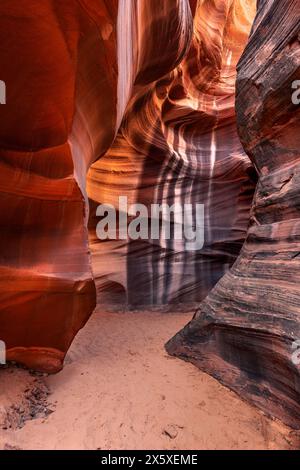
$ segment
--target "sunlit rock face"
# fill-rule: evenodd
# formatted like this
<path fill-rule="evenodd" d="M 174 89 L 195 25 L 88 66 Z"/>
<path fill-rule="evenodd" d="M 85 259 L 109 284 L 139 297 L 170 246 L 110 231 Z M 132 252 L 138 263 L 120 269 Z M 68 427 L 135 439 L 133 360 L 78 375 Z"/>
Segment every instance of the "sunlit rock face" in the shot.
<path fill-rule="evenodd" d="M 1 248 L 0 271 L 0 339 L 6 342 L 8 359 L 17 361 L 36 369 L 52 372 L 60 370 L 66 352 L 75 335 L 88 319 L 97 303 L 89 253 L 87 223 L 88 215 L 88 201 L 86 193 L 86 174 L 90 165 L 108 151 L 115 137 L 135 82 L 142 86 L 149 84 L 170 72 L 179 63 L 189 44 L 191 33 L 191 14 L 187 0 L 167 0 L 163 2 L 144 0 L 65 0 L 61 3 L 54 0 L 1 0 L 0 5 L 0 63 L 1 79 L 6 85 L 6 106 L 0 106 L 0 200 L 1 222 L 0 240 Z M 156 54 L 162 44 L 164 50 Z"/>
<path fill-rule="evenodd" d="M 292 100 L 292 83 L 300 78 L 300 0 L 265 0 L 259 2 L 259 8 L 251 38 L 238 67 L 237 105 L 239 133 L 244 147 L 258 171 L 259 181 L 255 196 L 247 238 L 241 254 L 231 271 L 226 275 L 202 304 L 191 323 L 167 345 L 168 351 L 194 363 L 273 416 L 278 417 L 295 428 L 299 428 L 300 418 L 300 376 L 299 361 L 300 327 L 299 262 L 300 242 L 299 191 L 300 106 Z"/>
<path fill-rule="evenodd" d="M 252 164 L 242 148 L 236 131 L 235 96 L 236 66 L 248 39 L 256 8 L 256 0 L 200 0 L 189 2 L 194 19 L 191 47 L 177 68 L 170 74 L 151 84 L 148 72 L 137 77 L 122 125 L 116 141 L 105 157 L 92 166 L 88 176 L 88 194 L 91 200 L 90 239 L 93 269 L 96 282 L 99 303 L 122 304 L 129 306 L 142 306 L 171 305 L 171 309 L 201 301 L 235 261 L 245 239 L 256 176 Z M 96 235 L 96 210 L 99 204 L 110 204 L 118 208 L 119 195 L 127 196 L 129 204 L 145 204 L 150 211 L 151 204 L 194 204 L 205 204 L 205 248 L 189 251 L 184 240 L 166 240 L 163 231 L 159 240 L 115 240 L 99 241 Z M 159 41 L 154 60 L 168 52 L 168 43 Z M 152 45 L 153 38 L 148 37 L 146 43 Z M 197 224 L 193 213 L 193 225 Z"/>

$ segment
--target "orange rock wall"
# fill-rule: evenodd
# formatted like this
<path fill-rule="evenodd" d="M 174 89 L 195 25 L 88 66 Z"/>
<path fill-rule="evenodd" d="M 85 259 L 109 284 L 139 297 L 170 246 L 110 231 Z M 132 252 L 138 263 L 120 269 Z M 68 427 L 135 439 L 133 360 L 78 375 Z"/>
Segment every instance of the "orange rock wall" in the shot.
<path fill-rule="evenodd" d="M 0 5 L 0 64 L 1 78 L 7 85 L 7 104 L 0 107 L 0 202 L 1 222 L 0 243 L 1 249 L 0 272 L 0 338 L 6 342 L 8 359 L 15 360 L 37 369 L 53 372 L 60 369 L 66 352 L 78 330 L 83 327 L 96 305 L 95 289 L 91 267 L 87 232 L 88 202 L 86 192 L 86 174 L 89 166 L 106 152 L 114 140 L 135 80 L 144 83 L 155 80 L 176 66 L 189 43 L 191 17 L 187 2 L 168 0 L 163 4 L 154 0 L 125 1 L 85 0 L 45 0 L 38 2 L 27 0 L 3 0 Z M 152 59 L 160 43 L 169 45 L 158 59 Z"/>
<path fill-rule="evenodd" d="M 256 1 L 242 0 L 203 0 L 191 3 L 194 16 L 190 49 L 176 69 L 170 74 L 150 84 L 141 80 L 136 81 L 118 137 L 107 154 L 93 165 L 88 175 L 88 194 L 91 200 L 90 243 L 99 304 L 122 304 L 131 307 L 163 305 L 172 308 L 183 308 L 201 301 L 235 261 L 245 239 L 256 178 L 255 171 L 238 138 L 235 117 L 235 94 L 236 66 L 247 41 L 256 10 Z M 124 241 L 101 241 L 97 239 L 95 227 L 97 223 L 96 210 L 99 204 L 110 204 L 117 208 L 119 195 L 127 196 L 129 204 L 143 203 L 150 209 L 151 204 L 205 204 L 205 245 L 203 249 L 192 252 L 187 251 L 184 241 L 165 240 L 162 233 L 160 240 Z M 168 50 L 169 43 L 160 41 L 161 45 L 157 59 Z M 150 37 L 145 44 L 151 44 Z"/>

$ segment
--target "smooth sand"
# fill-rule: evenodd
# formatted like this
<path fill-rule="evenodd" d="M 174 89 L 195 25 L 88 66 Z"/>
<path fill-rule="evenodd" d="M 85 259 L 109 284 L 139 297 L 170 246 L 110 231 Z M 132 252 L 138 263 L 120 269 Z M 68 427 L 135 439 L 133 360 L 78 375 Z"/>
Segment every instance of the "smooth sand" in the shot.
<path fill-rule="evenodd" d="M 19 368 L 7 368 L 0 370 L 0 449 L 161 449 L 191 450 L 200 449 L 277 449 L 300 448 L 300 437 L 281 424 L 268 419 L 256 409 L 240 400 L 236 395 L 190 364 L 168 356 L 164 349 L 165 342 L 191 319 L 191 314 L 132 313 L 128 314 L 97 312 L 76 339 L 67 358 L 64 370 L 57 375 L 48 377 L 30 373 Z"/>

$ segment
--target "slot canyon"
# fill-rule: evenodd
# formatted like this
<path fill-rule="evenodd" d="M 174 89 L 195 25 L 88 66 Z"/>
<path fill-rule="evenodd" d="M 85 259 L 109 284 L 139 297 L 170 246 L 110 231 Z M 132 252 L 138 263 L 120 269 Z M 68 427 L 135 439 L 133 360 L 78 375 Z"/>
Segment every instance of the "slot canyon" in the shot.
<path fill-rule="evenodd" d="M 156 354 L 165 354 L 171 366 L 178 364 L 179 382 L 192 373 L 196 396 L 200 370 L 218 392 L 229 389 L 232 398 L 293 433 L 300 431 L 300 361 L 293 360 L 300 344 L 300 226 L 298 185 L 300 181 L 300 105 L 292 101 L 293 85 L 300 77 L 300 0 L 63 0 L 0 0 L 0 79 L 6 86 L 5 104 L 0 104 L 0 246 L 0 340 L 6 347 L 6 360 L 15 367 L 49 376 L 57 384 L 68 365 L 80 362 L 82 376 L 88 361 L 82 351 L 102 350 L 93 368 L 108 373 L 113 350 L 123 365 L 124 333 L 142 351 L 148 336 L 157 337 Z M 161 228 L 158 237 L 120 238 L 121 226 L 117 223 L 115 239 L 98 239 L 99 205 L 109 206 L 129 224 L 134 215 L 128 206 L 151 210 L 152 204 L 176 209 L 168 221 L 173 237 L 165 237 Z M 188 250 L 186 240 L 174 237 L 178 223 L 176 207 L 203 205 L 204 209 L 203 231 L 204 245 L 200 250 Z M 118 205 L 120 196 L 127 198 L 126 215 Z M 109 338 L 110 350 L 103 346 L 101 333 Z M 195 228 L 196 213 L 192 210 L 190 225 Z M 183 400 L 189 403 L 189 388 Z"/>

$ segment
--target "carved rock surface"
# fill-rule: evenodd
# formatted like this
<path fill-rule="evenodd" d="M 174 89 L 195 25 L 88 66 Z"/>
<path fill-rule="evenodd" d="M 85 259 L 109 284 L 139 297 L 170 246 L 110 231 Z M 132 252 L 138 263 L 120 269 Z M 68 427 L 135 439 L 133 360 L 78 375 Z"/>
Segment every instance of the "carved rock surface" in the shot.
<path fill-rule="evenodd" d="M 123 299 L 130 305 L 154 305 L 186 303 L 201 300 L 236 260 L 246 235 L 256 170 L 259 176 L 246 241 L 236 262 L 204 301 L 192 322 L 167 345 L 168 352 L 191 361 L 267 412 L 294 427 L 300 427 L 299 367 L 293 361 L 293 343 L 300 338 L 298 277 L 299 273 L 299 107 L 291 102 L 291 83 L 299 78 L 300 54 L 300 0 L 260 0 L 251 38 L 238 67 L 237 107 L 239 138 L 236 131 L 235 100 L 235 68 L 246 43 L 257 3 L 253 0 L 68 0 L 62 1 L 0 0 L 0 77 L 7 87 L 6 105 L 0 105 L 0 247 L 0 340 L 6 342 L 8 358 L 39 370 L 57 372 L 62 366 L 64 357 L 74 337 L 87 321 L 96 304 L 96 289 L 100 304 L 108 293 L 114 302 Z M 182 242 L 122 241 L 101 243 L 95 237 L 96 207 L 99 203 L 115 203 L 119 195 L 128 195 L 130 203 L 205 203 L 205 248 L 200 252 L 187 252 Z"/>
<path fill-rule="evenodd" d="M 0 270 L 0 339 L 6 343 L 8 359 L 17 361 L 36 369 L 54 372 L 60 369 L 66 352 L 78 330 L 83 327 L 96 305 L 95 289 L 89 253 L 87 224 L 88 204 L 86 193 L 86 174 L 89 166 L 108 150 L 114 139 L 120 124 L 135 81 L 141 84 L 151 83 L 172 70 L 180 61 L 189 43 L 191 15 L 187 0 L 167 0 L 162 3 L 155 0 L 66 0 L 58 2 L 54 0 L 2 0 L 0 4 L 0 71 L 7 88 L 7 104 L 0 107 L 0 206 L 1 220 L 0 243 L 1 247 Z M 164 50 L 157 56 L 159 44 L 164 44 Z"/>
<path fill-rule="evenodd" d="M 192 362 L 205 371 L 209 373 L 272 416 L 280 419 L 295 428 L 300 428 L 300 369 L 295 360 L 295 341 L 300 339 L 300 301 L 299 288 L 300 266 L 300 217 L 299 213 L 300 155 L 300 106 L 292 103 L 292 82 L 300 77 L 300 0 L 264 0 L 259 2 L 258 11 L 250 41 L 238 66 L 237 97 L 237 108 L 239 132 L 244 148 L 258 171 L 259 179 L 251 214 L 251 219 L 246 241 L 237 261 L 204 301 L 190 324 L 167 344 L 167 350 L 172 354 Z"/>
<path fill-rule="evenodd" d="M 203 0 L 190 2 L 194 18 L 192 43 L 188 53 L 174 72 L 151 84 L 140 79 L 136 82 L 118 138 L 107 154 L 93 165 L 88 174 L 88 194 L 91 200 L 90 243 L 99 304 L 105 302 L 113 304 L 118 302 L 132 306 L 146 306 L 169 305 L 174 308 L 201 301 L 235 261 L 245 240 L 256 177 L 252 164 L 242 147 L 236 131 L 235 98 L 236 65 L 247 42 L 256 9 L 256 2 L 251 0 Z M 159 240 L 110 240 L 103 242 L 96 237 L 96 210 L 99 204 L 110 204 L 117 208 L 119 195 L 127 196 L 129 205 L 137 203 L 146 205 L 150 211 L 151 204 L 205 204 L 205 247 L 190 252 L 184 240 L 165 240 L 163 232 Z M 166 50 L 167 44 L 161 43 L 159 54 Z M 194 212 L 192 224 L 196 224 L 196 217 Z M 153 222 L 149 215 L 149 228 Z"/>

